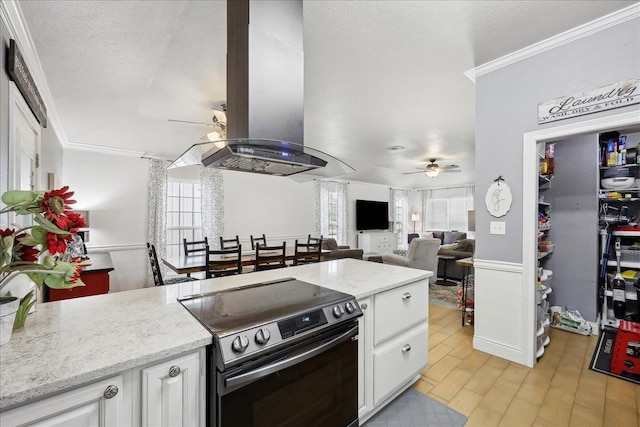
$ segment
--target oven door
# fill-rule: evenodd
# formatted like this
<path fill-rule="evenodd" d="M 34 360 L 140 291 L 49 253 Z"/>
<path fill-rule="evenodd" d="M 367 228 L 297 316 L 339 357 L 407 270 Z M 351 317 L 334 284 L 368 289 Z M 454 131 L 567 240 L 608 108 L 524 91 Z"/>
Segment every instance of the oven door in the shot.
<path fill-rule="evenodd" d="M 318 336 L 258 361 L 221 373 L 217 371 L 216 392 L 213 397 L 213 413 L 219 427 L 242 426 L 269 427 L 282 426 L 319 426 L 326 427 L 357 426 L 358 368 L 358 325 L 356 321 Z"/>

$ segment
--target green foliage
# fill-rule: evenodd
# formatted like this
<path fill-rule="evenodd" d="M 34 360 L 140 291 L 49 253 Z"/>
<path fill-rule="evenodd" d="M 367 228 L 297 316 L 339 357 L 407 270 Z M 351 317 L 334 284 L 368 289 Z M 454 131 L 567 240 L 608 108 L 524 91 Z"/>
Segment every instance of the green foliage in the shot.
<path fill-rule="evenodd" d="M 19 307 L 17 311 L 13 327 L 14 330 L 23 327 L 25 323 L 28 314 L 30 310 L 35 303 L 36 299 L 33 291 L 31 291 L 21 298 Z"/>

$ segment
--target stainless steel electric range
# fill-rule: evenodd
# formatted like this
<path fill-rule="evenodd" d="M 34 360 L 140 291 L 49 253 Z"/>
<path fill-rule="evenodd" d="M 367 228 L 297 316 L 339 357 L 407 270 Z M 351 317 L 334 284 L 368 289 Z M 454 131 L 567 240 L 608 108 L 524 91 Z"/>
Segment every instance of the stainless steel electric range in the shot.
<path fill-rule="evenodd" d="M 236 426 L 311 426 L 334 427 L 358 425 L 358 319 L 363 313 L 353 296 L 291 278 L 182 298 L 180 303 L 213 334 L 213 345 L 209 351 L 208 374 L 208 425 L 229 427 Z"/>

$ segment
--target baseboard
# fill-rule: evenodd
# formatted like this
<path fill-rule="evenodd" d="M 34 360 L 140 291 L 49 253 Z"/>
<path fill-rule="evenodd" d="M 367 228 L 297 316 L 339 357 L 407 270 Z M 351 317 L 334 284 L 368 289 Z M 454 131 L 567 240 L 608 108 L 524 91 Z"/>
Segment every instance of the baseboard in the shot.
<path fill-rule="evenodd" d="M 522 349 L 515 348 L 498 343 L 494 341 L 490 341 L 474 336 L 473 341 L 473 348 L 495 356 L 521 364 L 530 367 L 534 367 L 528 361 L 524 360 Z"/>

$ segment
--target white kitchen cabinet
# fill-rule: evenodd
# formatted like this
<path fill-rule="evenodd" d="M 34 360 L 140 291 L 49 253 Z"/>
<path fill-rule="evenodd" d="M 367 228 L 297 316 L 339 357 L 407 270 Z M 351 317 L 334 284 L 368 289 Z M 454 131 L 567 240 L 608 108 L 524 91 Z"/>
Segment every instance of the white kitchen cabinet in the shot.
<path fill-rule="evenodd" d="M 204 369 L 201 369 L 201 360 L 200 353 L 193 353 L 148 367 L 141 370 L 141 426 L 197 426 L 203 424 L 204 408 L 204 385 L 203 381 Z"/>
<path fill-rule="evenodd" d="M 362 233 L 358 234 L 358 248 L 362 249 L 366 253 L 390 253 L 397 248 L 397 235 L 393 232 L 373 232 L 369 233 Z"/>
<path fill-rule="evenodd" d="M 359 300 L 361 306 L 366 305 L 360 323 L 359 352 L 359 420 L 361 425 L 415 381 L 428 362 L 428 279 L 397 287 Z"/>
<path fill-rule="evenodd" d="M 131 395 L 130 376 L 123 374 L 81 387 L 29 404 L 4 412 L 0 414 L 0 426 L 5 427 L 28 425 L 33 426 L 123 426 L 132 424 L 131 407 Z"/>
<path fill-rule="evenodd" d="M 85 427 L 104 426 L 204 426 L 206 420 L 205 411 L 206 388 L 205 377 L 205 352 L 203 348 L 195 352 L 189 352 L 168 360 L 127 370 L 115 376 L 86 385 L 31 403 L 0 413 L 0 426 L 5 427 L 29 425 L 30 426 L 81 426 Z"/>

